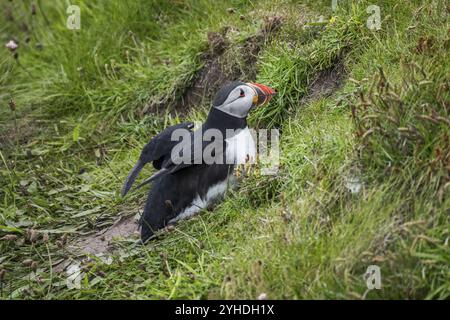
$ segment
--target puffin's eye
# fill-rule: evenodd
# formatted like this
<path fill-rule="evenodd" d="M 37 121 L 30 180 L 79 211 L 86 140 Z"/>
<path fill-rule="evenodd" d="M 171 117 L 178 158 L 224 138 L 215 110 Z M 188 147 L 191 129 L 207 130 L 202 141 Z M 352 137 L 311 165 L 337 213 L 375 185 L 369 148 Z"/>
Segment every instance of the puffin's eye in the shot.
<path fill-rule="evenodd" d="M 240 89 L 240 97 L 244 97 L 245 95 L 245 93 L 243 89 Z"/>

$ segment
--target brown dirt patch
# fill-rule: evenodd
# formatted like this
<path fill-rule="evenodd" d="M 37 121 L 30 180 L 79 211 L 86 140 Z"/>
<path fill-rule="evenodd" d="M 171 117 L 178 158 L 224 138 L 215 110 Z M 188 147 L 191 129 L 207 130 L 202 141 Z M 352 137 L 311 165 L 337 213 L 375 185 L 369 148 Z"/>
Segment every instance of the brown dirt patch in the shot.
<path fill-rule="evenodd" d="M 254 81 L 257 74 L 257 62 L 259 53 L 263 47 L 273 36 L 280 28 L 282 21 L 282 17 L 278 16 L 265 17 L 260 29 L 256 34 L 245 39 L 242 43 L 230 45 L 226 35 L 233 29 L 231 27 L 227 27 L 220 33 L 209 32 L 208 36 L 208 40 L 210 51 L 202 58 L 206 61 L 204 67 L 199 70 L 194 78 L 191 86 L 187 88 L 183 94 L 180 102 L 177 106 L 177 111 L 188 109 L 205 101 L 210 102 L 217 91 L 220 87 L 232 81 L 238 80 L 249 81 Z M 227 49 L 243 58 L 242 63 L 227 65 Z"/>
<path fill-rule="evenodd" d="M 331 67 L 319 72 L 311 83 L 307 94 L 302 101 L 307 102 L 312 101 L 330 96 L 332 94 L 338 90 L 342 85 L 346 75 L 344 65 L 342 61 L 337 61 Z"/>
<path fill-rule="evenodd" d="M 169 103 L 158 103 L 146 106 L 143 113 L 149 113 L 167 108 L 172 108 L 179 113 L 184 114 L 192 107 L 211 102 L 214 94 L 218 91 L 220 87 L 228 83 L 236 80 L 249 81 L 254 81 L 257 74 L 257 62 L 259 53 L 263 47 L 276 33 L 280 29 L 283 19 L 281 16 L 269 16 L 264 19 L 260 29 L 255 35 L 249 37 L 238 43 L 232 43 L 229 39 L 229 34 L 236 30 L 231 27 L 225 27 L 221 32 L 209 32 L 207 36 L 209 49 L 200 57 L 204 62 L 203 67 L 198 70 L 194 76 L 190 85 L 185 88 L 180 89 L 180 97 L 173 102 Z"/>
<path fill-rule="evenodd" d="M 0 150 L 4 150 L 14 146 L 16 142 L 21 145 L 27 144 L 32 138 L 37 136 L 40 131 L 40 129 L 37 122 L 31 119 L 27 118 L 17 119 L 16 124 L 15 125 L 14 119 L 10 119 L 7 123 L 1 123 L 2 128 L 0 131 Z"/>
<path fill-rule="evenodd" d="M 129 216 L 127 217 L 121 217 L 111 226 L 105 229 L 99 231 L 76 244 L 76 246 L 80 248 L 83 254 L 89 254 L 94 255 L 101 254 L 113 251 L 114 248 L 112 244 L 115 239 L 121 239 L 134 238 L 138 239 L 139 233 L 138 221 L 136 220 L 134 216 Z"/>

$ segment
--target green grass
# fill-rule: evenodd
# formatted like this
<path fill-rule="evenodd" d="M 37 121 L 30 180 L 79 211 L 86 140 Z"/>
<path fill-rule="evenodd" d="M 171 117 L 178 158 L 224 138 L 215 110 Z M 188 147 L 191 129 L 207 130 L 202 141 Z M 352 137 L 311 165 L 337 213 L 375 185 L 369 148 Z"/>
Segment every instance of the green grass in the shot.
<path fill-rule="evenodd" d="M 1 18 L 0 39 L 5 43 L 13 38 L 19 41 L 18 62 L 2 45 L 0 63 L 0 290 L 2 299 L 126 298 L 130 299 L 225 298 L 257 298 L 262 292 L 274 299 L 334 298 L 353 299 L 448 299 L 450 292 L 450 256 L 448 248 L 450 206 L 449 37 L 448 10 L 442 1 L 378 1 L 382 15 L 382 30 L 372 31 L 366 27 L 368 1 L 343 2 L 336 12 L 332 12 L 328 1 L 261 1 L 183 1 L 160 1 L 100 1 L 80 2 L 82 28 L 76 32 L 65 29 L 65 2 L 40 1 L 36 16 L 31 16 L 31 1 L 0 3 L 5 13 Z M 267 15 L 283 16 L 282 29 L 262 47 L 257 63 L 257 81 L 274 87 L 279 93 L 270 104 L 250 115 L 252 126 L 281 128 L 281 171 L 275 176 L 248 175 L 219 207 L 181 223 L 142 248 L 125 239 L 117 241 L 118 250 L 110 266 L 95 258 L 85 265 L 81 290 L 67 290 L 65 276 L 52 269 L 59 261 L 78 258 L 69 245 L 113 223 L 118 215 L 139 213 L 147 191 L 134 192 L 124 200 L 119 195 L 121 184 L 146 142 L 163 127 L 187 119 L 203 121 L 208 108 L 204 104 L 177 114 L 175 106 L 203 63 L 204 52 L 209 52 L 207 34 L 232 25 L 231 48 L 226 52 L 225 67 L 232 68 L 243 63 L 245 53 L 237 50 L 244 39 L 255 34 Z M 341 66 L 341 86 L 330 95 L 309 98 L 317 76 L 337 65 Z M 363 276 L 369 264 L 381 266 L 383 289 L 368 291 Z M 355 179 L 361 183 L 361 191 L 352 195 L 347 185 Z M 9 99 L 15 100 L 16 110 L 9 109 Z M 325 22 L 312 23 L 322 14 Z M 233 6 L 235 13 L 226 12 Z"/>

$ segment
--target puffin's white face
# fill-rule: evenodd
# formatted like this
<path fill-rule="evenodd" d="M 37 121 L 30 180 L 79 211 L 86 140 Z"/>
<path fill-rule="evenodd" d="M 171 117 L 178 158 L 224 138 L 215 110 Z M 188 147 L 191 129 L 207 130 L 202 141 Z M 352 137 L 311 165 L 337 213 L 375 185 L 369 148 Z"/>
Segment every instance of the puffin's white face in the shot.
<path fill-rule="evenodd" d="M 237 86 L 229 92 L 228 96 L 222 104 L 214 107 L 226 113 L 235 117 L 242 118 L 246 118 L 251 108 L 256 105 L 258 98 L 258 94 L 256 90 L 252 87 L 246 84 L 242 84 Z"/>

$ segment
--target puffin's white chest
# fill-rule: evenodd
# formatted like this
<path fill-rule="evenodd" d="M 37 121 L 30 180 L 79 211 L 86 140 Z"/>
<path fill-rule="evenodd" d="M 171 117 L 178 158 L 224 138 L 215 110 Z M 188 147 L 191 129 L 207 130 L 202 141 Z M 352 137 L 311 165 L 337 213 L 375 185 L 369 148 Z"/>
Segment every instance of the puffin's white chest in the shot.
<path fill-rule="evenodd" d="M 231 175 L 230 177 L 216 184 L 211 186 L 204 197 L 200 197 L 198 194 L 189 206 L 182 210 L 179 215 L 169 221 L 169 223 L 173 223 L 179 220 L 187 218 L 194 215 L 200 211 L 206 208 L 217 199 L 221 197 L 225 194 L 226 190 L 234 184 L 234 179 Z"/>
<path fill-rule="evenodd" d="M 227 144 L 226 157 L 227 164 L 244 164 L 247 162 L 254 163 L 256 159 L 256 145 L 250 131 L 247 126 L 246 128 L 241 130 L 238 134 L 226 140 Z"/>

